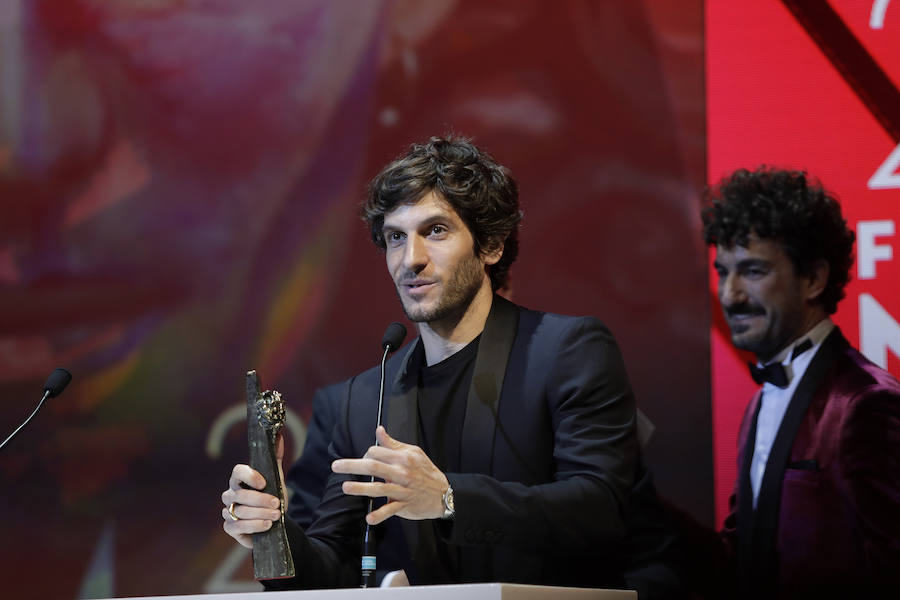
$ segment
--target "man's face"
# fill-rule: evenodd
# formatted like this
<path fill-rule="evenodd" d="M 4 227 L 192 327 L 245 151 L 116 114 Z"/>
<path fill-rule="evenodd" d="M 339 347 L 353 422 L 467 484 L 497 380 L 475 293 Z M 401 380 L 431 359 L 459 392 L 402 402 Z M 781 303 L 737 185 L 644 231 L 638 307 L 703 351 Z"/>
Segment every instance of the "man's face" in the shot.
<path fill-rule="evenodd" d="M 473 235 L 452 206 L 433 192 L 429 192 L 414 205 L 400 205 L 385 216 L 383 231 L 386 247 L 387 265 L 406 315 L 411 321 L 431 323 L 461 316 L 483 286 L 491 286 L 485 267 L 499 260 L 499 253 L 480 257 L 475 255 Z"/>
<path fill-rule="evenodd" d="M 746 247 L 738 245 L 729 247 L 717 246 L 714 266 L 718 274 L 718 295 L 736 347 L 753 352 L 762 363 L 768 361 L 791 342 L 809 329 L 824 315 L 810 301 L 821 291 L 811 278 L 799 276 L 780 242 L 760 238 L 751 233 Z"/>

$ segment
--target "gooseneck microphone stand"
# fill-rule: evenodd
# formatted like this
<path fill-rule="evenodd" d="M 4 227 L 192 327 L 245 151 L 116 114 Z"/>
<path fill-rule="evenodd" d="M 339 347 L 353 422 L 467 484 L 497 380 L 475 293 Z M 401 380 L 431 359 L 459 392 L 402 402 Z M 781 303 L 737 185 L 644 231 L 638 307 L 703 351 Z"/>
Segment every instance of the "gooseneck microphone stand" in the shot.
<path fill-rule="evenodd" d="M 401 344 L 406 334 L 406 329 L 402 324 L 394 322 L 388 328 L 382 340 L 384 351 L 381 362 L 379 392 L 377 412 L 376 429 L 382 425 L 382 415 L 384 392 L 386 361 L 389 354 Z M 367 522 L 363 539 L 363 548 L 361 562 L 361 570 L 362 578 L 360 588 L 374 587 L 376 583 L 376 544 L 374 527 Z M 367 515 L 373 511 L 374 505 L 374 498 L 368 498 Z M 375 476 L 370 476 L 370 482 L 375 482 Z M 375 446 L 379 445 L 376 435 Z"/>
<path fill-rule="evenodd" d="M 47 398 L 52 398 L 59 395 L 72 379 L 71 373 L 65 369 L 56 368 L 47 380 L 43 389 L 43 395 L 37 406 L 28 418 L 0 444 L 0 450 L 4 447 L 29 423 L 42 407 Z"/>

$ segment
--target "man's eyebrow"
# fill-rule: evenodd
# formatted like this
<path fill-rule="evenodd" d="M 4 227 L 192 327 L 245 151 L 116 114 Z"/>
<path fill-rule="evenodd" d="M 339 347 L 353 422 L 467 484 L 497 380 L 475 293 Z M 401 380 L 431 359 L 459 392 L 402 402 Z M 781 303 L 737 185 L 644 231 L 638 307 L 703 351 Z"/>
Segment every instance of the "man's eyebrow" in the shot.
<path fill-rule="evenodd" d="M 736 265 L 737 268 L 742 268 L 756 266 L 768 267 L 772 265 L 771 261 L 761 258 L 754 257 L 750 257 L 739 260 Z"/>
<path fill-rule="evenodd" d="M 450 224 L 452 220 L 451 216 L 445 212 L 437 212 L 425 216 L 417 221 L 413 228 L 414 229 L 418 229 L 438 222 Z M 395 230 L 402 229 L 397 226 L 390 223 L 386 219 L 382 227 L 382 231 L 391 230 Z"/>

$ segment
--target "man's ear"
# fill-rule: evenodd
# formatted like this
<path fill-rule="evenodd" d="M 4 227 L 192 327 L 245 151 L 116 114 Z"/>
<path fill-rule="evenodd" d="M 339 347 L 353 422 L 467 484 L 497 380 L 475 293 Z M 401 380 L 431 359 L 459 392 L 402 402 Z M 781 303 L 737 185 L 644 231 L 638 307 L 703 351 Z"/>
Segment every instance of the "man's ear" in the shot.
<path fill-rule="evenodd" d="M 806 278 L 807 282 L 806 299 L 810 301 L 814 301 L 818 299 L 824 291 L 829 279 L 830 269 L 828 262 L 821 258 L 813 264 L 812 268 Z"/>
<path fill-rule="evenodd" d="M 502 258 L 504 247 L 504 243 L 497 243 L 496 247 L 483 249 L 481 255 L 481 259 L 486 266 L 493 265 L 497 263 Z"/>

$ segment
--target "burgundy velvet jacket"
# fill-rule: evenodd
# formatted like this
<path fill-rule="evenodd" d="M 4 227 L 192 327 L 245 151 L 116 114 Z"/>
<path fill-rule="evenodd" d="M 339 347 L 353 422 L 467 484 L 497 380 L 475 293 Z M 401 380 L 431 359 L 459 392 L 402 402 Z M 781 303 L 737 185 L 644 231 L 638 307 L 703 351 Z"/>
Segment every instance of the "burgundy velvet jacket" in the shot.
<path fill-rule="evenodd" d="M 786 412 L 772 448 L 754 511 L 749 477 L 760 399 L 759 391 L 748 405 L 739 434 L 739 476 L 730 503 L 731 511 L 719 536 L 725 555 L 724 572 L 732 574 L 738 596 L 758 598 L 864 597 L 864 591 L 900 593 L 900 382 L 862 356 L 835 328 L 823 343 L 800 382 Z M 728 596 L 735 588 L 728 584 L 718 592 Z"/>

